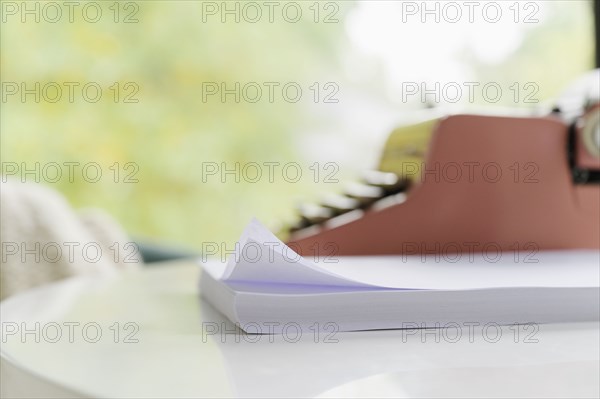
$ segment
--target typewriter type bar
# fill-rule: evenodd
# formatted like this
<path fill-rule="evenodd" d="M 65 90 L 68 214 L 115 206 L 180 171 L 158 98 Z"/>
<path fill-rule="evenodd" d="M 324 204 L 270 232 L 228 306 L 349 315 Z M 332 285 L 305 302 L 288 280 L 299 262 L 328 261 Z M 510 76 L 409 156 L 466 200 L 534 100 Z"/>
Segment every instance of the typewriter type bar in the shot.
<path fill-rule="evenodd" d="M 410 180 L 404 178 L 394 173 L 371 170 L 364 173 L 362 181 L 353 183 L 347 186 L 342 194 L 330 194 L 326 197 L 318 204 L 303 204 L 298 208 L 299 219 L 295 224 L 291 225 L 286 233 L 293 233 L 306 228 L 313 226 L 321 225 L 333 219 L 357 210 L 363 210 L 378 206 L 386 198 L 392 199 L 407 191 L 410 186 Z"/>

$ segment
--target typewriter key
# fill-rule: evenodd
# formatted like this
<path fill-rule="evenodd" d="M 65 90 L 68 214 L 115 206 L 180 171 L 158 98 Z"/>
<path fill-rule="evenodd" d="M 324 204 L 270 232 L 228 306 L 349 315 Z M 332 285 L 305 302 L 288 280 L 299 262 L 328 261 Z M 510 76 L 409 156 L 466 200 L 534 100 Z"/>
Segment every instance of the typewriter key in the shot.
<path fill-rule="evenodd" d="M 299 207 L 299 211 L 301 219 L 299 226 L 303 226 L 299 228 L 307 227 L 314 224 L 318 224 L 334 216 L 334 212 L 329 208 L 314 204 L 304 204 Z"/>
<path fill-rule="evenodd" d="M 364 208 L 367 207 L 377 200 L 381 198 L 385 195 L 385 191 L 382 187 L 372 186 L 360 183 L 353 183 L 347 187 L 345 191 L 345 195 L 351 198 L 355 199 L 360 203 L 360 207 Z"/>
<path fill-rule="evenodd" d="M 335 215 L 339 215 L 353 210 L 359 208 L 360 204 L 358 200 L 346 196 L 335 194 L 330 194 L 322 201 L 321 205 L 332 210 Z"/>

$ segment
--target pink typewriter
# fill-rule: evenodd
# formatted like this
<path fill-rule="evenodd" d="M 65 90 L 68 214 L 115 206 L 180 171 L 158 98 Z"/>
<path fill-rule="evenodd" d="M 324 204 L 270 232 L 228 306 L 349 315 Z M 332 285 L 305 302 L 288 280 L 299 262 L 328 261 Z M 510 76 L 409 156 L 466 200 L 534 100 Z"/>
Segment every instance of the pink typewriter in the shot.
<path fill-rule="evenodd" d="M 521 251 L 572 249 L 600 249 L 600 95 L 600 70 L 595 70 L 570 89 L 546 115 L 523 117 L 510 116 L 454 115 L 396 129 L 388 138 L 377 170 L 367 172 L 362 179 L 331 200 L 300 209 L 298 221 L 286 231 L 287 244 L 302 255 L 382 255 L 450 252 Z"/>

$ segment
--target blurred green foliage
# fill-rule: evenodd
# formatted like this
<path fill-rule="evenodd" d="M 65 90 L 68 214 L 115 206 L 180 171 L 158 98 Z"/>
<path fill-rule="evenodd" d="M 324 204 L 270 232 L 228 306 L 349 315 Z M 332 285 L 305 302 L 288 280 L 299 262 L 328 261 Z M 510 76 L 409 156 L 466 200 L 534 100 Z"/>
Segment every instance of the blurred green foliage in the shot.
<path fill-rule="evenodd" d="M 566 87 L 582 74 L 594 68 L 594 24 L 591 1 L 562 1 L 544 1 L 544 17 L 539 24 L 535 24 L 527 33 L 518 49 L 498 65 L 482 63 L 471 54 L 465 54 L 465 60 L 483 81 L 498 81 L 499 76 L 508 88 L 512 82 L 524 83 L 530 81 L 536 82 L 539 89 L 534 98 L 547 101 L 559 96 Z M 515 106 L 512 96 L 502 97 L 503 105 Z M 532 94 L 531 90 L 522 90 L 521 95 Z"/>
<path fill-rule="evenodd" d="M 306 89 L 316 77 L 335 68 L 337 43 L 343 35 L 343 24 L 317 24 L 304 17 L 297 23 L 288 23 L 278 18 L 275 23 L 228 23 L 221 23 L 217 15 L 202 23 L 202 2 L 188 1 L 138 1 L 137 23 L 115 23 L 107 2 L 102 5 L 105 15 L 98 23 L 88 23 L 76 14 L 75 23 L 20 22 L 18 16 L 2 25 L 1 46 L 1 69 L 3 82 L 25 82 L 30 89 L 38 82 L 78 82 L 82 86 L 87 82 L 97 82 L 103 89 L 102 99 L 96 103 L 85 101 L 79 93 L 71 103 L 65 89 L 61 101 L 36 103 L 31 95 L 22 103 L 17 95 L 2 103 L 2 162 L 26 162 L 29 168 L 35 163 L 64 162 L 99 163 L 105 176 L 97 183 L 88 183 L 78 173 L 74 182 L 63 179 L 51 185 L 66 195 L 75 206 L 96 206 L 108 209 L 133 235 L 167 239 L 199 247 L 199 242 L 233 240 L 252 214 L 272 222 L 293 213 L 292 195 L 306 192 L 311 185 L 308 178 L 295 184 L 287 183 L 279 176 L 273 185 L 265 179 L 255 183 L 241 181 L 238 185 L 230 175 L 225 185 L 217 175 L 202 183 L 202 162 L 226 163 L 229 168 L 251 162 L 302 162 L 294 144 L 294 136 L 303 119 L 309 117 Z M 232 96 L 223 104 L 216 95 L 207 102 L 202 101 L 202 82 L 243 82 L 300 82 L 305 91 L 303 100 L 295 104 L 283 101 L 235 102 Z M 124 167 L 129 161 L 138 164 L 137 183 L 125 183 L 123 178 L 134 169 Z M 140 90 L 131 97 L 138 103 L 124 103 L 125 96 L 133 93 L 137 86 Z M 115 183 L 113 166 L 116 161 L 121 174 Z M 121 91 L 115 103 L 115 81 Z M 337 13 L 342 18 L 349 5 Z"/>

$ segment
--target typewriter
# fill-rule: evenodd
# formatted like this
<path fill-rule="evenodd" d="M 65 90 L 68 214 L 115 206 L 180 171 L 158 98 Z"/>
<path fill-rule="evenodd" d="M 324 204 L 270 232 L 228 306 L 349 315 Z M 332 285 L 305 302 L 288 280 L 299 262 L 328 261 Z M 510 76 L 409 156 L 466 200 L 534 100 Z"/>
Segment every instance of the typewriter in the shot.
<path fill-rule="evenodd" d="M 365 172 L 360 180 L 346 187 L 344 192 L 318 204 L 304 205 L 299 209 L 297 221 L 284 231 L 287 244 L 301 255 L 382 255 L 444 253 L 557 250 L 566 249 L 600 249 L 600 70 L 595 70 L 577 82 L 544 115 L 530 116 L 451 115 L 396 129 L 388 137 L 378 167 L 374 170 Z"/>

